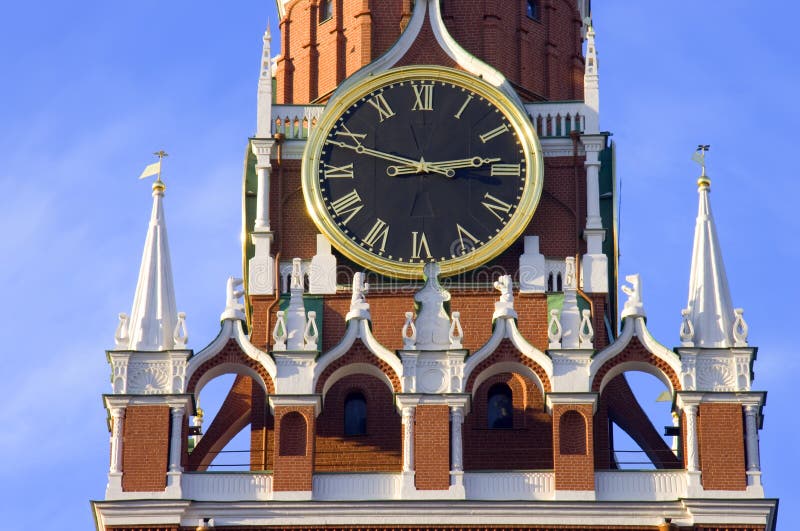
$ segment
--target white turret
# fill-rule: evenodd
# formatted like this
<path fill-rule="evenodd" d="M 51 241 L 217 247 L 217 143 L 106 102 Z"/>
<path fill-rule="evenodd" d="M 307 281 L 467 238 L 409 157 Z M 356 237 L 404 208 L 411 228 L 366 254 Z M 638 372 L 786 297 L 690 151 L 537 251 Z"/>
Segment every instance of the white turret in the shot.
<path fill-rule="evenodd" d="M 599 69 L 597 53 L 595 45 L 595 32 L 590 20 L 585 20 L 585 26 L 587 27 L 586 34 L 586 44 L 584 82 L 584 101 L 589 112 L 586 117 L 586 122 L 585 133 L 590 134 L 597 134 L 599 131 Z"/>
<path fill-rule="evenodd" d="M 116 350 L 162 351 L 176 348 L 176 335 L 179 339 L 177 348 L 183 348 L 182 336 L 179 330 L 185 326 L 179 319 L 175 300 L 173 280 L 163 203 L 165 184 L 159 179 L 152 186 L 153 203 L 150 221 L 146 237 L 137 285 L 130 317 L 121 314 L 120 323 L 116 335 Z"/>
<path fill-rule="evenodd" d="M 732 338 L 735 316 L 720 246 L 709 200 L 710 182 L 703 167 L 703 173 L 698 181 L 699 206 L 696 222 L 693 251 L 690 274 L 687 310 L 684 314 L 693 328 L 694 335 L 691 339 L 696 347 L 707 348 L 727 348 L 735 345 Z"/>
<path fill-rule="evenodd" d="M 257 119 L 256 138 L 271 138 L 271 121 L 272 87 L 271 50 L 270 49 L 271 37 L 268 21 L 266 30 L 263 36 L 262 60 L 260 74 L 258 84 Z"/>

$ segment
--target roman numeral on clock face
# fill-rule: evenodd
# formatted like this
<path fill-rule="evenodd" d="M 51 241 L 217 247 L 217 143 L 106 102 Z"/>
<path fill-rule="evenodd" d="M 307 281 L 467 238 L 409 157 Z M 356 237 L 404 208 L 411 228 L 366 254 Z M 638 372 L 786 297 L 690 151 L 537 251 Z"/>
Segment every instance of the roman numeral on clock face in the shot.
<path fill-rule="evenodd" d="M 464 111 L 467 107 L 472 99 L 473 99 L 473 95 L 468 95 L 468 96 L 462 105 L 459 110 L 454 116 L 457 119 L 461 119 L 461 116 Z"/>
<path fill-rule="evenodd" d="M 412 259 L 420 259 L 423 252 L 425 253 L 425 258 L 431 259 L 432 257 L 428 244 L 426 236 L 424 232 L 423 232 L 420 237 L 418 232 L 414 231 L 412 234 Z"/>
<path fill-rule="evenodd" d="M 342 166 L 335 166 L 327 164 L 324 164 L 324 175 L 326 179 L 345 178 L 354 178 L 354 163 L 350 163 Z"/>
<path fill-rule="evenodd" d="M 336 215 L 341 217 L 347 215 L 347 216 L 342 223 L 347 224 L 363 207 L 362 200 L 355 189 L 347 194 L 332 202 L 331 203 L 331 207 Z"/>
<path fill-rule="evenodd" d="M 366 101 L 371 105 L 378 111 L 379 117 L 379 121 L 382 122 L 386 119 L 391 117 L 395 115 L 394 111 L 391 108 L 383 95 L 384 94 L 377 94 L 372 98 Z"/>
<path fill-rule="evenodd" d="M 510 130 L 506 124 L 502 124 L 496 128 L 483 134 L 479 135 L 480 140 L 484 143 L 486 143 L 496 137 Z"/>
<path fill-rule="evenodd" d="M 500 213 L 508 214 L 512 207 L 512 205 L 503 201 L 488 193 L 486 193 L 484 197 L 485 200 L 480 203 L 491 212 L 496 217 L 503 222 L 504 218 Z"/>
<path fill-rule="evenodd" d="M 490 171 L 490 176 L 520 176 L 521 172 L 521 164 L 493 164 Z"/>
<path fill-rule="evenodd" d="M 385 251 L 385 248 L 388 236 L 389 226 L 384 221 L 377 217 L 377 220 L 364 239 L 364 243 L 371 247 L 375 247 L 376 242 L 381 239 L 380 248 L 381 252 Z"/>
<path fill-rule="evenodd" d="M 368 134 L 355 133 L 351 132 L 346 125 L 342 124 L 339 129 L 335 132 L 336 136 L 343 136 L 349 138 L 354 141 L 356 145 L 359 145 L 361 140 L 365 139 Z M 328 143 L 341 146 L 346 145 L 341 143 L 329 140 Z"/>
<path fill-rule="evenodd" d="M 412 85 L 415 96 L 415 102 L 412 108 L 413 111 L 433 111 L 433 95 L 434 85 L 427 84 L 425 85 Z"/>
<path fill-rule="evenodd" d="M 475 247 L 479 241 L 477 238 L 465 229 L 459 224 L 456 225 L 459 240 L 460 244 L 460 249 L 462 254 Z M 465 238 L 471 243 L 472 244 L 465 243 Z"/>

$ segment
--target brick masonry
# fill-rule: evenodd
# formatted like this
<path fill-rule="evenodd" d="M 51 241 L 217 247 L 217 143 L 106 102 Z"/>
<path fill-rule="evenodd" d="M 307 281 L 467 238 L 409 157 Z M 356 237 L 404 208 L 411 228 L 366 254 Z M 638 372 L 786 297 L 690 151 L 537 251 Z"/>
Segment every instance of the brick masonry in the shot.
<path fill-rule="evenodd" d="M 450 438 L 449 405 L 420 405 L 416 407 L 414 437 L 415 459 L 415 482 L 417 490 L 448 490 L 450 483 Z"/>
<path fill-rule="evenodd" d="M 593 491 L 595 487 L 594 474 L 593 437 L 592 420 L 593 416 L 592 405 L 588 404 L 568 405 L 558 404 L 553 406 L 553 439 L 555 484 L 556 490 L 585 491 Z"/>
<path fill-rule="evenodd" d="M 274 462 L 273 489 L 277 491 L 310 491 L 312 487 L 313 463 L 314 463 L 316 422 L 313 406 L 278 406 L 274 408 L 275 422 L 275 431 L 274 440 L 279 441 L 275 446 L 273 458 Z"/>
<path fill-rule="evenodd" d="M 699 453 L 703 487 L 707 490 L 746 490 L 746 484 L 743 415 L 742 405 L 734 403 L 701 403 L 698 412 L 698 433 Z"/>
<path fill-rule="evenodd" d="M 122 482 L 123 492 L 152 492 L 163 491 L 166 486 L 166 475 L 168 464 L 170 422 L 170 406 L 141 405 L 127 407 L 123 425 L 122 466 L 123 471 Z"/>

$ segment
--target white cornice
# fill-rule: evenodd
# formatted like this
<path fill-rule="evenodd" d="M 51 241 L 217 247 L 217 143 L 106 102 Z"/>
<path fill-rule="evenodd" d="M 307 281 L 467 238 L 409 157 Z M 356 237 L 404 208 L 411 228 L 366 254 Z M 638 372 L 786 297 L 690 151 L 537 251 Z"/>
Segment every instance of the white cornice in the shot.
<path fill-rule="evenodd" d="M 371 526 L 387 524 L 412 526 L 433 525 L 522 526 L 534 523 L 543 526 L 563 525 L 580 526 L 659 526 L 668 517 L 678 526 L 692 526 L 695 522 L 708 524 L 744 522 L 767 527 L 768 531 L 773 531 L 777 499 L 728 499 L 692 499 L 658 502 L 632 502 L 526 501 L 438 501 L 426 500 L 383 502 L 324 502 L 304 501 L 282 502 L 207 502 L 134 500 L 109 502 L 95 501 L 93 506 L 99 529 L 112 525 L 179 524 L 186 527 L 196 527 L 204 518 L 213 517 L 216 527 L 231 526 Z"/>

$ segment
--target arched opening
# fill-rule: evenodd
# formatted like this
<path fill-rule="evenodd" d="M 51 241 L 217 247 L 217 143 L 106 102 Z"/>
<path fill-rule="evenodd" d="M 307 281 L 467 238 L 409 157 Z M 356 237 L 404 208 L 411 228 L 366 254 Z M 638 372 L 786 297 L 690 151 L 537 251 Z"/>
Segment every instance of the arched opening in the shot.
<path fill-rule="evenodd" d="M 596 418 L 603 426 L 596 425 L 596 433 L 600 434 L 599 429 L 603 429 L 605 437 L 597 440 L 607 446 L 601 451 L 597 451 L 599 468 L 629 470 L 682 469 L 680 435 L 677 420 L 672 414 L 672 392 L 660 379 L 649 373 L 636 370 L 631 370 L 614 376 L 603 389 Z"/>
<path fill-rule="evenodd" d="M 333 2 L 330 0 L 321 0 L 319 4 L 319 22 L 321 23 L 327 21 L 333 17 Z"/>
<path fill-rule="evenodd" d="M 367 431 L 367 403 L 363 393 L 358 391 L 349 393 L 345 400 L 344 411 L 344 436 L 357 436 L 366 435 Z"/>
<path fill-rule="evenodd" d="M 492 369 L 488 369 L 489 375 L 479 374 L 475 380 L 471 410 L 465 419 L 462 430 L 464 467 L 465 471 L 498 470 L 545 470 L 553 468 L 553 429 L 552 418 L 546 410 L 543 391 L 533 375 L 525 372 L 527 368 L 501 363 L 506 370 L 491 374 Z"/>
<path fill-rule="evenodd" d="M 509 386 L 504 383 L 497 383 L 490 388 L 488 393 L 487 408 L 487 427 L 490 429 L 508 429 L 513 428 L 513 395 Z"/>
<path fill-rule="evenodd" d="M 284 456 L 302 456 L 306 455 L 307 441 L 307 425 L 305 417 L 301 414 L 297 412 L 290 412 L 281 417 L 280 425 L 279 455 Z"/>
<path fill-rule="evenodd" d="M 205 383 L 196 399 L 197 415 L 190 418 L 188 448 L 187 470 L 206 471 L 247 470 L 253 468 L 254 463 L 251 459 L 251 437 L 252 403 L 254 393 L 264 397 L 263 389 L 248 376 L 232 374 L 222 374 Z"/>
<path fill-rule="evenodd" d="M 568 411 L 560 417 L 559 424 L 559 450 L 561 455 L 586 455 L 587 451 L 587 427 L 585 418 L 578 411 Z"/>
<path fill-rule="evenodd" d="M 526 0 L 526 14 L 528 18 L 535 20 L 540 20 L 541 15 L 540 10 L 539 4 L 539 0 Z"/>

